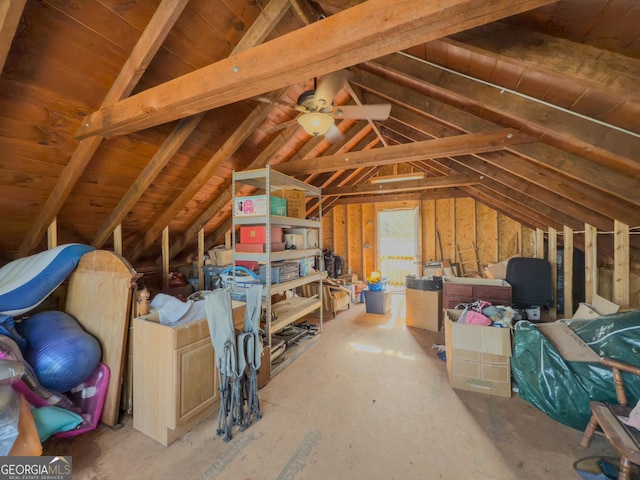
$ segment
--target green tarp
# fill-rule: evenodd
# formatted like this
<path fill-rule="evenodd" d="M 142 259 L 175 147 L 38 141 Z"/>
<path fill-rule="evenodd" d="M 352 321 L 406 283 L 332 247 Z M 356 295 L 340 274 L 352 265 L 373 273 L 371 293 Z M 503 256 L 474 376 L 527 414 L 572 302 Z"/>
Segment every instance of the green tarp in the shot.
<path fill-rule="evenodd" d="M 589 402 L 593 400 L 617 403 L 611 369 L 598 363 L 566 362 L 533 322 L 519 321 L 514 327 L 514 347 L 511 362 L 512 375 L 517 383 L 520 397 L 529 402 L 555 420 L 579 430 L 584 430 L 590 418 Z M 589 320 L 569 320 L 565 321 L 572 330 L 600 356 L 617 360 L 640 367 L 640 309 Z M 629 405 L 635 405 L 640 397 L 640 377 L 623 372 Z"/>

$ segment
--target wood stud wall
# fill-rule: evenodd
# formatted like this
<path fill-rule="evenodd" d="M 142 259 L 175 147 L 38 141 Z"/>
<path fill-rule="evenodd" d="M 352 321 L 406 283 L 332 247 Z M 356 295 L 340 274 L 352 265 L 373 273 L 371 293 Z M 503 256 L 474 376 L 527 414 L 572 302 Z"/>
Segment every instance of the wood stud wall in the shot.
<path fill-rule="evenodd" d="M 344 273 L 355 273 L 361 281 L 366 279 L 366 275 L 377 268 L 376 222 L 378 210 L 419 207 L 420 219 L 419 224 L 422 262 L 441 260 L 440 248 L 445 260 L 456 261 L 456 244 L 463 250 L 476 243 L 480 265 L 498 262 L 517 255 L 529 257 L 556 259 L 558 236 L 564 245 L 564 286 L 567 299 L 564 303 L 567 318 L 579 306 L 572 303 L 574 238 L 584 235 L 585 255 L 585 302 L 590 303 L 595 292 L 625 308 L 638 308 L 640 301 L 640 277 L 631 270 L 629 256 L 629 227 L 617 221 L 613 238 L 616 254 L 615 265 L 610 269 L 597 264 L 598 235 L 603 235 L 608 232 L 598 232 L 595 227 L 585 224 L 585 232 L 579 232 L 565 226 L 562 233 L 550 227 L 548 231 L 529 228 L 470 198 L 423 200 L 369 204 L 339 204 L 324 217 L 323 228 L 323 244 L 325 248 L 330 248 L 345 261 Z M 557 261 L 551 261 L 553 288 L 557 293 Z M 545 252 L 545 236 L 548 240 Z"/>

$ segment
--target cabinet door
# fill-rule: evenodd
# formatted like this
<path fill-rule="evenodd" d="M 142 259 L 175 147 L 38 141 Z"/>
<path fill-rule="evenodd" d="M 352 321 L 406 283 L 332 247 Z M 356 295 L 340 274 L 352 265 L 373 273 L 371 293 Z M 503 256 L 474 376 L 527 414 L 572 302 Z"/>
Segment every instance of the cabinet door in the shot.
<path fill-rule="evenodd" d="M 213 348 L 210 338 L 205 338 L 181 348 L 176 351 L 176 367 L 177 376 L 176 383 L 179 387 L 177 402 L 176 421 L 178 425 L 214 403 L 218 396 L 218 381 Z"/>

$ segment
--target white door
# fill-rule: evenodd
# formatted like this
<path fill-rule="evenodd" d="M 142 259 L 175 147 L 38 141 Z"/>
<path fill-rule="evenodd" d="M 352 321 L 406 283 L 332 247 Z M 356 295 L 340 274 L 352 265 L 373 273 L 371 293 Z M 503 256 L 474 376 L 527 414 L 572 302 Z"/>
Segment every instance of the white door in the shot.
<path fill-rule="evenodd" d="M 404 286 L 406 275 L 416 275 L 418 270 L 419 254 L 418 224 L 419 214 L 418 207 L 410 209 L 383 210 L 378 212 L 378 227 L 377 231 L 378 251 L 378 267 L 384 278 L 388 278 L 390 285 Z"/>

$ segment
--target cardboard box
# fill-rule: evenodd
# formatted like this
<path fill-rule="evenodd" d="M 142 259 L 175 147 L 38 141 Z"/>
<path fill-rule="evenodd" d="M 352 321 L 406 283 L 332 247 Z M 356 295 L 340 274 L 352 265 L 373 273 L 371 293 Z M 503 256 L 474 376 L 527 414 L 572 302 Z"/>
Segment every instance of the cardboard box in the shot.
<path fill-rule="evenodd" d="M 502 261 L 495 263 L 489 264 L 484 268 L 484 272 L 487 278 L 492 279 L 506 279 L 507 265 L 510 259 L 518 257 L 516 255 Z"/>
<path fill-rule="evenodd" d="M 296 243 L 296 249 L 307 249 L 318 248 L 320 244 L 319 237 L 319 229 L 313 228 L 285 228 L 284 231 L 285 237 L 292 234 L 295 235 L 302 235 L 302 240 L 300 244 Z M 291 237 L 289 240 L 299 242 L 299 237 Z"/>
<path fill-rule="evenodd" d="M 350 274 L 343 274 L 338 277 L 338 279 L 343 280 L 347 283 L 356 283 L 358 280 L 358 276 L 355 272 Z"/>
<path fill-rule="evenodd" d="M 266 253 L 266 244 L 241 243 L 236 243 L 236 252 L 241 253 Z M 272 252 L 285 250 L 285 243 L 271 243 L 271 250 Z"/>
<path fill-rule="evenodd" d="M 240 243 L 246 244 L 250 243 L 257 244 L 266 244 L 266 226 L 240 226 Z M 283 229 L 280 227 L 272 227 L 270 230 L 270 239 L 271 243 L 283 243 Z"/>
<path fill-rule="evenodd" d="M 411 289 L 406 289 L 406 325 L 410 327 L 414 327 L 437 332 L 442 328 L 442 291 L 431 291 Z"/>
<path fill-rule="evenodd" d="M 542 323 L 538 325 L 538 328 L 549 341 L 556 349 L 563 359 L 568 361 L 587 362 L 600 363 L 600 356 L 592 349 L 564 322 L 557 322 Z"/>
<path fill-rule="evenodd" d="M 267 215 L 267 199 L 266 195 L 258 195 L 256 196 L 235 197 L 234 202 L 234 216 Z M 286 199 L 271 195 L 271 214 L 282 216 L 286 216 Z"/>
<path fill-rule="evenodd" d="M 273 195 L 284 198 L 286 201 L 286 215 L 290 217 L 299 218 L 306 218 L 306 196 L 305 191 L 293 189 L 286 189 L 284 190 L 278 190 L 273 192 Z"/>
<path fill-rule="evenodd" d="M 463 310 L 445 309 L 444 314 L 444 321 L 447 370 L 452 388 L 482 393 L 507 398 L 511 398 L 511 375 L 510 358 L 512 354 L 511 329 L 486 326 L 463 324 L 456 323 Z"/>
<path fill-rule="evenodd" d="M 212 266 L 213 265 L 218 266 L 222 266 L 229 265 L 233 263 L 233 250 L 222 247 L 216 247 L 208 251 Z"/>
<path fill-rule="evenodd" d="M 585 303 L 580 303 L 578 308 L 572 318 L 575 320 L 583 320 L 599 318 L 600 316 L 613 314 L 618 312 L 620 306 L 594 293 L 591 306 Z"/>

